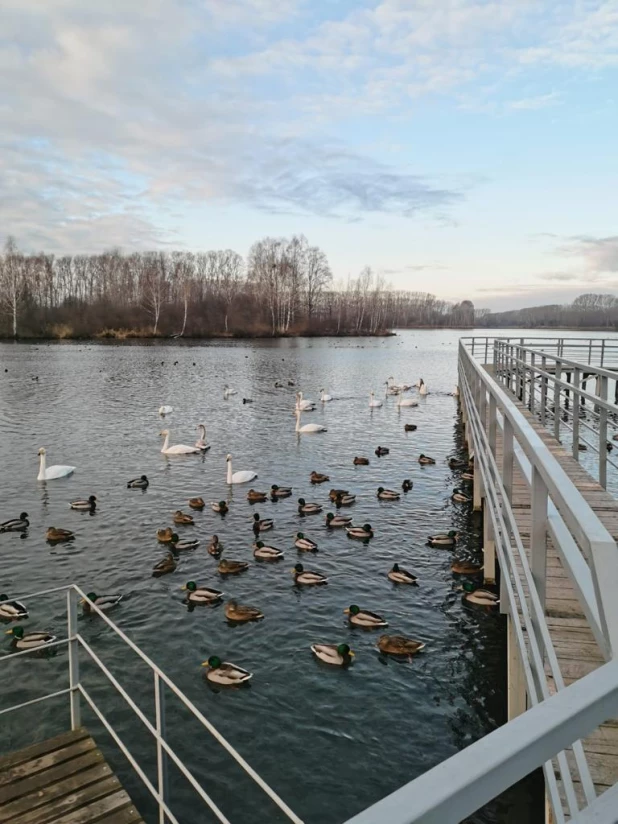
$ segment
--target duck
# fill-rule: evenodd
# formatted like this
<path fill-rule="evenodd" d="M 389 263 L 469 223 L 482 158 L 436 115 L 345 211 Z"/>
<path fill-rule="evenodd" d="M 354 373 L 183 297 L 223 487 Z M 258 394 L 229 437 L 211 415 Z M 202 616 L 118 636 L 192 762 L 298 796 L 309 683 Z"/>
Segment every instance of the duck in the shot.
<path fill-rule="evenodd" d="M 157 577 L 174 572 L 177 566 L 177 563 L 172 554 L 168 553 L 166 557 L 157 562 L 153 568 L 152 577 Z"/>
<path fill-rule="evenodd" d="M 405 479 L 402 483 L 402 488 L 403 492 L 407 492 L 412 490 L 413 486 L 413 482 L 409 479 Z"/>
<path fill-rule="evenodd" d="M 315 471 L 310 472 L 310 482 L 313 484 L 320 484 L 326 482 L 330 480 L 329 476 Z"/>
<path fill-rule="evenodd" d="M 382 456 L 389 455 L 390 451 L 387 447 L 378 446 L 375 451 L 376 456 L 380 457 Z"/>
<path fill-rule="evenodd" d="M 356 495 L 347 493 L 339 496 L 335 499 L 335 503 L 338 508 L 344 506 L 349 506 L 353 505 L 356 501 Z"/>
<path fill-rule="evenodd" d="M 461 503 L 470 503 L 472 500 L 472 498 L 457 488 L 455 488 L 451 497 L 453 501 Z"/>
<path fill-rule="evenodd" d="M 400 584 L 417 584 L 418 578 L 408 571 L 399 567 L 398 563 L 394 563 L 392 569 L 388 572 L 387 576 L 392 582 Z"/>
<path fill-rule="evenodd" d="M 209 554 L 215 557 L 219 557 L 223 550 L 223 546 L 219 540 L 218 535 L 214 534 L 212 537 L 207 549 Z"/>
<path fill-rule="evenodd" d="M 378 639 L 377 646 L 382 653 L 398 656 L 405 656 L 409 658 L 424 649 L 426 645 L 425 643 L 402 636 L 395 636 L 383 635 Z"/>
<path fill-rule="evenodd" d="M 204 452 L 211 448 L 206 439 L 206 430 L 204 424 L 200 424 L 196 427 L 201 434 L 201 437 L 198 438 L 195 443 L 195 447 Z"/>
<path fill-rule="evenodd" d="M 87 511 L 94 512 L 96 508 L 97 503 L 97 499 L 95 495 L 90 495 L 88 499 L 81 499 L 70 502 L 70 508 L 76 510 Z"/>
<path fill-rule="evenodd" d="M 456 574 L 467 575 L 476 575 L 483 571 L 483 565 L 476 564 L 470 561 L 462 560 L 457 560 L 452 563 L 451 567 L 451 571 Z"/>
<path fill-rule="evenodd" d="M 186 601 L 192 604 L 212 604 L 220 601 L 224 593 L 218 590 L 202 586 L 198 586 L 194 581 L 190 581 L 181 587 L 182 590 L 187 592 Z"/>
<path fill-rule="evenodd" d="M 123 594 L 109 595 L 98 596 L 95 592 L 90 592 L 84 598 L 79 601 L 83 608 L 84 613 L 90 613 L 93 611 L 91 605 L 93 604 L 101 611 L 105 611 L 109 610 L 118 604 L 123 599 Z"/>
<path fill-rule="evenodd" d="M 174 532 L 171 527 L 167 527 L 156 530 L 157 540 L 162 543 L 169 543 L 173 541 Z"/>
<path fill-rule="evenodd" d="M 275 499 L 284 498 L 291 496 L 293 491 L 291 487 L 281 487 L 273 483 L 270 490 L 271 498 Z"/>
<path fill-rule="evenodd" d="M 375 398 L 375 394 L 372 390 L 370 393 L 370 397 L 369 406 L 371 408 L 379 408 L 383 406 L 383 402 L 380 400 L 376 400 Z"/>
<path fill-rule="evenodd" d="M 56 637 L 50 633 L 46 632 L 36 631 L 30 632 L 26 634 L 22 626 L 16 626 L 6 631 L 5 635 L 13 635 L 12 646 L 19 650 L 33 649 L 50 645 L 56 641 Z"/>
<path fill-rule="evenodd" d="M 0 524 L 0 533 L 7 532 L 22 532 L 27 530 L 29 526 L 28 513 L 22 512 L 18 518 L 10 519 Z"/>
<path fill-rule="evenodd" d="M 231 389 L 227 384 L 225 385 L 224 386 L 224 399 L 226 399 L 229 397 L 237 394 L 237 390 L 233 389 Z"/>
<path fill-rule="evenodd" d="M 47 529 L 46 534 L 46 541 L 55 543 L 73 540 L 75 536 L 72 531 L 52 526 Z"/>
<path fill-rule="evenodd" d="M 237 574 L 246 571 L 249 567 L 249 562 L 223 559 L 219 561 L 218 568 L 218 572 L 223 575 L 232 574 Z"/>
<path fill-rule="evenodd" d="M 46 467 L 46 449 L 41 447 L 38 451 L 40 462 L 39 472 L 37 477 L 37 481 L 47 481 L 69 476 L 74 472 L 76 467 L 67 465 L 54 465 L 50 467 Z"/>
<path fill-rule="evenodd" d="M 325 522 L 327 527 L 331 528 L 346 527 L 352 522 L 352 516 L 342 515 L 336 514 L 329 512 L 326 516 Z"/>
<path fill-rule="evenodd" d="M 434 535 L 428 536 L 428 544 L 433 547 L 438 546 L 454 547 L 460 535 L 454 530 L 450 530 L 449 532 L 443 533 L 437 533 Z"/>
<path fill-rule="evenodd" d="M 278 548 L 264 544 L 263 542 L 259 541 L 254 546 L 254 557 L 260 560 L 273 561 L 282 559 L 284 556 L 283 552 Z"/>
<path fill-rule="evenodd" d="M 164 416 L 173 412 L 173 406 L 167 405 L 163 405 L 159 407 L 158 411 L 159 415 Z"/>
<path fill-rule="evenodd" d="M 220 514 L 224 515 L 230 510 L 226 502 L 222 500 L 218 502 L 211 502 L 211 509 L 216 512 Z"/>
<path fill-rule="evenodd" d="M 364 540 L 372 538 L 374 534 L 373 530 L 370 524 L 366 523 L 361 527 L 351 527 L 346 529 L 347 537 Z"/>
<path fill-rule="evenodd" d="M 498 606 L 500 602 L 498 595 L 488 590 L 481 588 L 476 588 L 473 582 L 467 582 L 463 583 L 462 588 L 464 592 L 462 599 L 464 603 L 479 606 L 493 608 Z"/>
<path fill-rule="evenodd" d="M 178 525 L 194 525 L 194 520 L 192 516 L 188 514 L 183 513 L 181 510 L 177 510 L 174 514 L 173 518 L 173 522 Z"/>
<path fill-rule="evenodd" d="M 436 460 L 432 458 L 421 453 L 421 454 L 418 459 L 419 464 L 424 465 L 432 465 L 436 463 Z"/>
<path fill-rule="evenodd" d="M 330 665 L 345 667 L 349 666 L 353 661 L 355 654 L 345 642 L 337 645 L 333 644 L 320 644 L 316 643 L 311 645 L 311 650 L 316 657 L 323 662 Z"/>
<path fill-rule="evenodd" d="M 321 512 L 323 508 L 320 504 L 311 502 L 307 503 L 304 498 L 298 498 L 298 509 L 300 514 L 316 514 Z"/>
<path fill-rule="evenodd" d="M 206 679 L 219 686 L 238 686 L 247 682 L 253 677 L 253 674 L 242 668 L 230 662 L 222 662 L 219 657 L 212 655 L 207 661 L 202 663 L 202 667 L 208 667 L 206 674 Z"/>
<path fill-rule="evenodd" d="M 305 570 L 302 564 L 297 563 L 291 573 L 294 575 L 294 583 L 297 585 L 322 585 L 327 584 L 328 578 L 324 575 L 318 572 Z"/>
<path fill-rule="evenodd" d="M 450 468 L 454 470 L 467 468 L 468 464 L 468 460 L 459 459 L 454 457 L 450 457 L 448 460 L 449 469 Z"/>
<path fill-rule="evenodd" d="M 321 389 L 320 392 L 320 401 L 323 403 L 329 402 L 333 400 L 333 396 L 329 394 L 325 393 L 325 389 Z"/>
<path fill-rule="evenodd" d="M 296 534 L 294 546 L 301 551 L 311 551 L 309 552 L 317 551 L 318 547 L 317 543 L 310 539 L 305 537 L 305 535 L 301 532 Z"/>
<path fill-rule="evenodd" d="M 307 424 L 302 426 L 300 425 L 301 417 L 301 410 L 297 408 L 296 413 L 296 426 L 295 431 L 299 434 L 310 434 L 326 432 L 328 428 L 320 424 Z"/>
<path fill-rule="evenodd" d="M 160 452 L 167 455 L 197 454 L 201 453 L 201 449 L 195 446 L 192 446 L 181 444 L 170 446 L 169 444 L 170 432 L 167 428 L 158 433 L 164 438 L 164 442 Z"/>
<path fill-rule="evenodd" d="M 200 543 L 199 539 L 193 538 L 180 540 L 179 536 L 175 533 L 173 533 L 171 542 L 173 551 L 177 552 L 190 550 L 196 548 Z"/>
<path fill-rule="evenodd" d="M 274 527 L 274 519 L 260 519 L 259 513 L 255 513 L 253 516 L 253 527 L 254 531 L 259 532 L 268 531 Z"/>
<path fill-rule="evenodd" d="M 0 594 L 0 619 L 18 619 L 28 617 L 28 609 L 23 603 L 16 600 L 10 600 L 6 594 Z"/>
<path fill-rule="evenodd" d="M 224 611 L 227 620 L 231 622 L 240 623 L 263 620 L 264 615 L 259 609 L 253 606 L 239 604 L 234 600 L 229 600 L 225 605 Z"/>
<path fill-rule="evenodd" d="M 251 404 L 254 402 L 253 399 L 247 398 L 243 398 L 242 401 L 243 404 Z"/>
<path fill-rule="evenodd" d="M 358 457 L 354 457 L 353 462 L 354 465 L 369 465 L 369 459 L 365 457 L 361 457 L 357 456 Z"/>
<path fill-rule="evenodd" d="M 375 613 L 366 610 L 362 610 L 356 605 L 354 604 L 344 610 L 344 614 L 349 615 L 349 622 L 355 625 L 369 628 L 370 627 L 386 627 L 388 624 L 383 617 Z"/>
<path fill-rule="evenodd" d="M 250 489 L 247 494 L 247 500 L 252 503 L 257 502 L 261 503 L 266 502 L 267 498 L 267 494 L 253 489 Z"/>
<path fill-rule="evenodd" d="M 404 431 L 407 432 L 411 432 L 416 431 L 418 427 L 417 426 L 416 424 L 411 424 L 408 423 L 404 424 Z"/>
<path fill-rule="evenodd" d="M 133 488 L 146 489 L 149 485 L 149 481 L 146 475 L 143 475 L 138 478 L 133 479 L 127 482 L 127 488 Z"/>
<path fill-rule="evenodd" d="M 238 484 L 250 482 L 254 480 L 258 477 L 257 473 L 251 470 L 241 470 L 233 473 L 232 462 L 232 455 L 228 453 L 226 457 L 227 469 L 227 484 Z"/>
<path fill-rule="evenodd" d="M 474 481 L 474 472 L 472 471 L 467 470 L 463 472 L 462 471 L 461 476 L 460 475 L 461 479 L 462 480 L 470 482 Z"/>
<path fill-rule="evenodd" d="M 197 510 L 201 510 L 205 508 L 205 503 L 202 497 L 193 497 L 188 500 L 188 504 L 190 508 Z"/>
<path fill-rule="evenodd" d="M 331 489 L 329 492 L 329 497 L 332 502 L 335 502 L 338 498 L 349 494 L 348 490 L 338 489 Z"/>
<path fill-rule="evenodd" d="M 393 490 L 382 488 L 384 487 L 378 487 L 377 494 L 378 499 L 388 501 L 396 501 L 400 499 L 400 493 Z"/>

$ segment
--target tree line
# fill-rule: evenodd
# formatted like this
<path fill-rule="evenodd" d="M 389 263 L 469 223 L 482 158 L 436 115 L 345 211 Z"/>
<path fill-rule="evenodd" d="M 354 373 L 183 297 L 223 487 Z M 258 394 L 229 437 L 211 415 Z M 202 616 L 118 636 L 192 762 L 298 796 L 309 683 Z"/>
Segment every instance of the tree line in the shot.
<path fill-rule="evenodd" d="M 553 304 L 526 308 L 496 313 L 492 313 L 487 310 L 476 311 L 476 325 L 491 328 L 511 327 L 532 328 L 571 328 L 594 329 L 618 329 L 618 298 L 611 294 L 586 293 L 577 297 L 571 304 Z"/>
<path fill-rule="evenodd" d="M 0 256 L 0 337 L 39 337 L 62 338 L 175 336 L 182 337 L 381 334 L 396 327 L 473 326 L 475 309 L 469 301 L 453 304 L 424 292 L 392 290 L 382 277 L 367 267 L 344 283 L 335 284 L 326 254 L 302 235 L 287 239 L 266 237 L 253 244 L 246 259 L 231 249 L 201 252 L 157 251 L 124 254 L 116 249 L 100 254 L 55 256 L 47 253 L 23 254 L 13 237 L 9 237 Z"/>

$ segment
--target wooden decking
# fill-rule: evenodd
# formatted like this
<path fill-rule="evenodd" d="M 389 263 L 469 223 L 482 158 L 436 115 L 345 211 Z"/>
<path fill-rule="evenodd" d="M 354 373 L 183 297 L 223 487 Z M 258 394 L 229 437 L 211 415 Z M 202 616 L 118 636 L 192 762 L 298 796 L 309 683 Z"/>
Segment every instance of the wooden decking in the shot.
<path fill-rule="evenodd" d="M 14 824 L 87 824 L 92 821 L 101 824 L 138 824 L 143 821 L 88 732 L 82 728 L 53 738 L 0 758 L 0 822 Z"/>
<path fill-rule="evenodd" d="M 603 664 L 604 659 L 591 631 L 567 571 L 563 567 L 557 551 L 549 540 L 548 549 L 546 603 L 547 623 L 565 685 L 569 685 Z M 618 541 L 618 501 L 609 495 L 555 439 L 520 403 L 516 402 L 520 410 L 540 436 L 614 539 Z M 618 781 L 618 719 L 607 722 L 583 742 L 591 776 L 599 795 Z M 512 505 L 519 532 L 526 550 L 529 550 L 530 528 L 530 490 L 515 462 Z M 496 456 L 500 466 L 502 458 L 502 440 L 498 433 Z M 583 794 L 579 780 L 574 780 L 576 795 L 582 800 Z M 549 676 L 550 690 L 554 690 L 553 679 Z M 567 753 L 570 762 L 573 754 Z"/>

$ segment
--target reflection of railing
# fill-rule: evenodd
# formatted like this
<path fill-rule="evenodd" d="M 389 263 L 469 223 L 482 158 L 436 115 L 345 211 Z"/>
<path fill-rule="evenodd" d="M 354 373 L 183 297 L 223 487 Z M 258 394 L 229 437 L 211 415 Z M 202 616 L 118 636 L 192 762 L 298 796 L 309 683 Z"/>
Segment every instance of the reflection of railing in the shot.
<path fill-rule="evenodd" d="M 186 816 L 180 820 L 168 806 L 167 768 L 168 760 L 173 763 L 218 821 L 230 824 L 228 819 L 166 740 L 165 725 L 165 694 L 167 689 L 218 742 L 291 821 L 302 824 L 301 820 L 253 769 L 170 679 L 93 603 L 91 607 L 133 653 L 137 655 L 151 675 L 155 710 L 155 724 L 151 722 L 78 631 L 77 612 L 78 599 L 86 597 L 79 587 L 71 585 L 19 597 L 26 600 L 66 591 L 67 601 L 67 637 L 46 645 L 45 649 L 68 646 L 69 684 L 67 688 L 0 710 L 0 716 L 65 695 L 70 697 L 71 720 L 72 730 L 81 727 L 81 702 L 86 702 L 127 759 L 158 806 L 160 823 L 187 824 Z M 143 724 L 156 743 L 157 780 L 155 786 L 80 679 L 80 655 L 85 653 Z M 20 656 L 41 653 L 40 647 L 15 652 L 0 659 L 2 663 Z"/>

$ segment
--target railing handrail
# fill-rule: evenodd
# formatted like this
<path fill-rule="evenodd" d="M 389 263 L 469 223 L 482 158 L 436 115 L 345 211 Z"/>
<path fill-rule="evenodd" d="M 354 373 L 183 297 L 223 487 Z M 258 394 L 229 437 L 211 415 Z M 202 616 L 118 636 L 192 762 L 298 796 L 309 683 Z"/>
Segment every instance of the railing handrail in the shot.
<path fill-rule="evenodd" d="M 505 343 L 510 346 L 515 345 L 518 350 L 539 356 L 539 357 L 552 359 L 559 362 L 562 366 L 566 366 L 596 375 L 603 376 L 615 381 L 618 377 L 618 370 L 608 370 L 603 367 L 581 361 L 572 360 L 559 355 L 555 355 L 543 350 L 533 348 L 529 346 L 525 345 Z M 498 345 L 504 344 L 503 339 L 494 339 Z M 618 340 L 615 347 L 618 351 Z M 539 371 L 537 366 L 534 371 Z M 571 384 L 568 388 L 573 389 Z M 531 364 L 527 364 L 529 368 Z"/>

